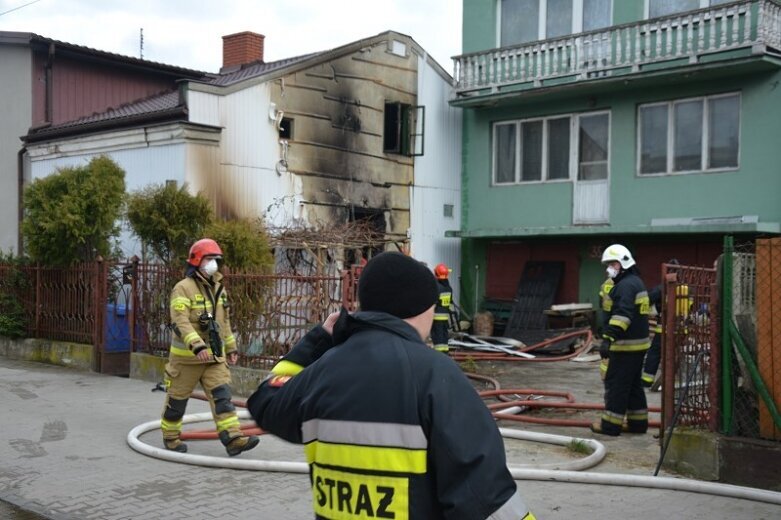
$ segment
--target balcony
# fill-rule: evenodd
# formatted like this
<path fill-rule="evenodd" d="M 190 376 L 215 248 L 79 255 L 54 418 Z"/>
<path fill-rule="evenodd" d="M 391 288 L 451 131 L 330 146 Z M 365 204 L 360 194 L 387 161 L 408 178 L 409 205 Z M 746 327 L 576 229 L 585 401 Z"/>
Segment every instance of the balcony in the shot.
<path fill-rule="evenodd" d="M 454 104 L 467 104 L 471 100 L 559 85 L 581 84 L 585 81 L 624 77 L 629 75 L 714 62 L 722 59 L 761 55 L 781 49 L 781 5 L 775 0 L 744 0 L 738 2 L 652 19 L 557 38 L 462 55 L 454 58 L 454 77 L 456 85 Z"/>

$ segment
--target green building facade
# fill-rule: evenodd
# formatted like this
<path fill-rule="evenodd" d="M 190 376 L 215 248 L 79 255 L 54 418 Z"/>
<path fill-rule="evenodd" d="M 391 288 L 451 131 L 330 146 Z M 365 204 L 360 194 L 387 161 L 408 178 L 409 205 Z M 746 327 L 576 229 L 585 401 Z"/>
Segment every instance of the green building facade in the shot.
<path fill-rule="evenodd" d="M 455 59 L 456 94 L 451 104 L 464 108 L 461 228 L 448 234 L 462 237 L 462 304 L 466 309 L 484 308 L 486 301 L 511 301 L 525 264 L 531 260 L 563 262 L 564 268 L 555 303 L 595 302 L 605 272 L 599 262 L 603 248 L 618 242 L 632 249 L 648 287 L 660 282 L 661 263 L 673 258 L 690 265 L 713 266 L 725 234 L 734 234 L 738 240 L 781 233 L 781 146 L 775 144 L 781 134 L 781 4 L 771 0 L 463 0 L 463 54 Z"/>

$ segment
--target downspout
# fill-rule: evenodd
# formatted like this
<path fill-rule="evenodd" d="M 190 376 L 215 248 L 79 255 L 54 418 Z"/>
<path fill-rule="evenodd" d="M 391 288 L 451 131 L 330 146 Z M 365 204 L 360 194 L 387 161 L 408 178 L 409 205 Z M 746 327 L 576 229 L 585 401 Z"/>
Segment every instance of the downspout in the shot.
<path fill-rule="evenodd" d="M 22 223 L 24 215 L 23 195 L 25 186 L 24 169 L 24 157 L 27 152 L 26 146 L 22 146 L 17 155 L 18 167 L 18 205 L 17 234 L 17 255 L 21 256 L 23 252 L 23 246 Z"/>
<path fill-rule="evenodd" d="M 53 69 L 52 71 L 55 51 L 55 47 L 54 43 L 50 43 L 48 50 L 48 54 L 46 62 L 44 66 L 45 72 L 45 122 L 52 125 L 53 119 Z"/>

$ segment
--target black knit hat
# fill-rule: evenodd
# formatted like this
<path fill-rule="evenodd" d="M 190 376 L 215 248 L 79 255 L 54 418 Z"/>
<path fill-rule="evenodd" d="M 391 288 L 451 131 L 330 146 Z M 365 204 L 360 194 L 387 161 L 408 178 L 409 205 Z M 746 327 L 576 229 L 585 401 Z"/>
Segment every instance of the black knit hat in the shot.
<path fill-rule="evenodd" d="M 386 252 L 373 257 L 366 265 L 360 275 L 358 286 L 358 298 L 362 311 L 378 311 L 387 313 L 402 319 L 419 315 L 434 305 L 438 297 L 437 284 L 432 272 L 422 263 L 400 252 Z"/>

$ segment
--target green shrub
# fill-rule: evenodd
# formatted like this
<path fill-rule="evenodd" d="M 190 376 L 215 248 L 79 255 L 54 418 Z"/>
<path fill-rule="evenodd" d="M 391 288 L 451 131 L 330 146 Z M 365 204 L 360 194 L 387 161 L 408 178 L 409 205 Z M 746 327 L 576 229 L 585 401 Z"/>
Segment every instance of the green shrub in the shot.
<path fill-rule="evenodd" d="M 188 191 L 186 185 L 179 188 L 172 184 L 160 185 L 155 183 L 129 195 L 127 207 L 127 218 L 132 230 L 145 246 L 149 247 L 157 258 L 169 264 L 183 265 L 187 258 L 190 246 L 197 240 L 203 237 L 204 229 L 212 222 L 212 211 L 208 200 L 201 195 L 191 195 Z"/>
<path fill-rule="evenodd" d="M 226 265 L 233 271 L 251 270 L 256 273 L 272 273 L 274 265 L 274 260 L 269 243 L 268 237 L 261 221 L 237 220 L 214 222 L 205 229 L 205 236 L 213 239 L 220 245 Z"/>
<path fill-rule="evenodd" d="M 37 179 L 25 189 L 24 198 L 25 216 L 21 225 L 28 254 L 34 260 L 51 266 L 66 266 L 77 262 L 94 260 L 97 256 L 110 257 L 115 251 L 116 240 L 119 235 L 119 221 L 123 212 L 125 192 L 125 172 L 107 156 L 98 156 L 84 166 L 61 168 L 48 177 Z"/>

